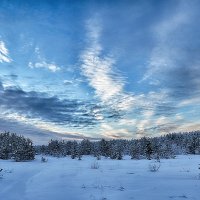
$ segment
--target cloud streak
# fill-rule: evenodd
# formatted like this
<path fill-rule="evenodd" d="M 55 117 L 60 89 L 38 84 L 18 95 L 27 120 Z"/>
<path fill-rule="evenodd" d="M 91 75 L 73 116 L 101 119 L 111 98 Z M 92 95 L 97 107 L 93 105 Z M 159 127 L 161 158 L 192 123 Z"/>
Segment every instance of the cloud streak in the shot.
<path fill-rule="evenodd" d="M 96 97 L 104 104 L 114 109 L 119 110 L 126 111 L 132 107 L 133 101 L 134 99 L 132 95 L 124 92 L 125 80 L 121 73 L 114 70 L 115 61 L 113 57 L 103 55 L 103 49 L 99 41 L 100 40 L 101 32 L 100 22 L 96 19 L 92 19 L 87 21 L 86 27 L 87 31 L 87 41 L 88 45 L 81 55 L 81 63 L 82 61 L 81 69 L 83 74 L 87 79 L 90 85 L 94 90 Z"/>
<path fill-rule="evenodd" d="M 12 61 L 10 57 L 9 56 L 9 52 L 7 48 L 6 47 L 5 43 L 2 41 L 0 41 L 0 63 L 7 62 L 5 63 L 10 63 Z"/>

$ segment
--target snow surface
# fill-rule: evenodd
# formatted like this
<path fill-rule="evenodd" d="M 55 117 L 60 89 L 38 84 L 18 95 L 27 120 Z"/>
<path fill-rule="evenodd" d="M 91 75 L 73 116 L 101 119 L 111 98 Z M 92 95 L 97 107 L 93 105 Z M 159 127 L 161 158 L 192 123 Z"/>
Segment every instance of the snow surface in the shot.
<path fill-rule="evenodd" d="M 128 157 L 121 161 L 116 160 L 104 159 L 97 161 L 99 165 L 99 169 L 91 169 L 91 165 L 97 160 L 89 156 L 84 156 L 82 160 L 73 160 L 69 157 L 61 158 L 48 157 L 48 163 L 41 163 L 41 156 L 36 156 L 36 160 L 29 162 L 17 162 L 0 160 L 0 168 L 4 168 L 2 172 L 3 176 L 0 180 L 0 200 L 126 200 L 130 199 L 141 200 L 179 200 L 183 199 L 196 200 L 200 200 L 200 184 L 198 164 L 200 164 L 200 156 L 179 156 L 175 159 L 165 160 L 161 160 L 161 166 L 158 172 L 154 172 L 149 171 L 149 164 L 156 161 L 142 160 L 132 160 Z"/>

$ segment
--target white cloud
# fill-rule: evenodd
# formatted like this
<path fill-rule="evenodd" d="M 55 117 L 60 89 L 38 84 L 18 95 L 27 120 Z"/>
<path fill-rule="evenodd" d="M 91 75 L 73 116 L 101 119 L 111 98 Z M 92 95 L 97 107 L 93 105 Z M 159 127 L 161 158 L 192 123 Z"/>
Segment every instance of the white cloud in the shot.
<path fill-rule="evenodd" d="M 156 126 L 163 125 L 169 123 L 170 123 L 170 119 L 164 116 L 162 116 L 160 117 L 155 120 L 155 124 Z"/>
<path fill-rule="evenodd" d="M 118 124 L 124 126 L 122 125 L 129 126 L 135 126 L 137 122 L 137 120 L 135 119 L 128 119 L 124 118 L 124 119 L 119 120 Z"/>
<path fill-rule="evenodd" d="M 154 111 L 152 110 L 146 110 L 143 112 L 143 116 L 148 119 L 152 117 L 154 115 Z"/>
<path fill-rule="evenodd" d="M 102 56 L 103 51 L 102 47 L 99 42 L 99 38 L 101 33 L 101 28 L 99 24 L 98 20 L 94 19 L 95 20 L 89 20 L 87 23 L 88 37 L 88 41 L 89 45 L 81 55 L 82 66 L 81 67 L 83 75 L 87 78 L 89 84 L 95 91 L 96 97 L 100 99 L 102 103 L 110 106 L 115 109 L 122 110 L 127 110 L 131 108 L 133 104 L 134 97 L 130 94 L 125 93 L 124 90 L 125 81 L 123 77 L 118 73 L 113 70 L 113 65 L 114 67 L 115 62 L 114 58 L 106 56 Z"/>
<path fill-rule="evenodd" d="M 61 68 L 53 63 L 48 63 L 45 61 L 41 61 L 43 62 L 37 62 L 35 63 L 29 62 L 29 65 L 27 65 L 31 68 L 44 68 L 49 70 L 53 72 L 56 72 L 60 70 Z"/>
<path fill-rule="evenodd" d="M 65 80 L 62 82 L 66 85 L 70 85 L 73 84 L 73 81 L 71 80 Z"/>
<path fill-rule="evenodd" d="M 187 130 L 187 132 L 200 130 L 200 119 L 199 121 L 191 122 L 185 122 L 185 123 L 180 125 L 174 132 L 186 132 Z"/>
<path fill-rule="evenodd" d="M 100 128 L 101 136 L 103 137 L 116 139 L 117 138 L 124 138 L 128 139 L 132 138 L 132 131 L 131 133 L 128 129 L 121 127 L 115 127 L 107 123 L 103 123 Z"/>
<path fill-rule="evenodd" d="M 9 56 L 9 52 L 5 45 L 6 44 L 2 41 L 0 41 L 0 63 L 6 62 L 9 63 L 12 61 Z"/>
<path fill-rule="evenodd" d="M 178 107 L 182 107 L 192 105 L 197 105 L 195 106 L 200 105 L 200 97 L 196 96 L 198 97 L 194 97 L 186 99 L 185 99 L 178 103 Z"/>

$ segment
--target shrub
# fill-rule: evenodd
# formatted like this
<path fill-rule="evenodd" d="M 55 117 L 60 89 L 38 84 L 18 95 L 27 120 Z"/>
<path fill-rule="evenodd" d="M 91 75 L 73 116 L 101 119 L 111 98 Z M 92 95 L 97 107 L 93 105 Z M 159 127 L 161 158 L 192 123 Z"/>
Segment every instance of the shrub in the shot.
<path fill-rule="evenodd" d="M 48 162 L 48 159 L 44 157 L 41 157 L 41 162 L 43 163 Z"/>
<path fill-rule="evenodd" d="M 91 165 L 91 169 L 99 169 L 100 166 L 98 162 L 96 161 L 94 161 Z"/>
<path fill-rule="evenodd" d="M 98 159 L 96 160 L 101 160 L 101 156 L 99 155 L 98 154 L 96 158 Z"/>
<path fill-rule="evenodd" d="M 0 179 L 2 179 L 3 178 L 3 174 L 2 173 L 3 169 L 0 169 Z"/>
<path fill-rule="evenodd" d="M 159 169 L 161 165 L 160 166 L 160 162 L 156 162 L 154 163 L 150 163 L 149 166 L 149 171 L 153 172 L 157 172 Z"/>

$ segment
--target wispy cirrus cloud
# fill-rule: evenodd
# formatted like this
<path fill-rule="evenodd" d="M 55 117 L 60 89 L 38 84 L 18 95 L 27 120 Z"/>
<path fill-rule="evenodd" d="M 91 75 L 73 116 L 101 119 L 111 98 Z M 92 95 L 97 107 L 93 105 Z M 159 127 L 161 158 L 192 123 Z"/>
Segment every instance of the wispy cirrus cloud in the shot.
<path fill-rule="evenodd" d="M 2 41 L 0 41 L 0 63 L 6 62 L 9 63 L 13 60 L 9 57 L 9 52 L 7 48 L 6 47 L 5 43 Z"/>
<path fill-rule="evenodd" d="M 96 17 L 95 19 L 91 19 L 87 21 L 86 25 L 87 35 L 87 43 L 88 45 L 81 55 L 81 63 L 82 61 L 81 69 L 83 74 L 87 79 L 90 85 L 94 90 L 96 97 L 104 104 L 117 110 L 121 110 L 126 111 L 132 107 L 134 98 L 132 94 L 124 92 L 125 81 L 125 77 L 122 76 L 120 72 L 116 71 L 114 67 L 115 63 L 115 59 L 111 56 L 104 55 L 103 48 L 100 43 L 101 27 L 100 23 Z"/>

